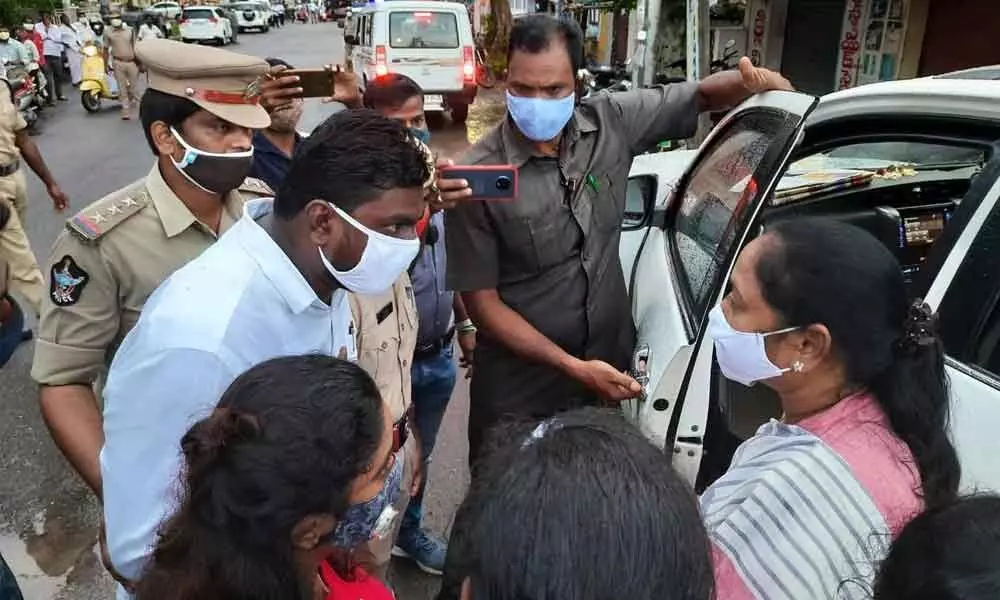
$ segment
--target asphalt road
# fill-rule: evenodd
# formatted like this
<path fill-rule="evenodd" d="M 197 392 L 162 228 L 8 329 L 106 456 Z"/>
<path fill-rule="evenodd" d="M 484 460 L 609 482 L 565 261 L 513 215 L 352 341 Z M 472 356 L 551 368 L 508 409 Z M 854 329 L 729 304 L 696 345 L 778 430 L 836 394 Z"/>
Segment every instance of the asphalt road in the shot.
<path fill-rule="evenodd" d="M 29 377 L 33 343 L 24 344 L 0 374 L 0 552 L 11 565 L 28 600 L 92 600 L 113 598 L 113 583 L 100 566 L 96 551 L 99 508 L 52 442 L 38 411 L 36 387 Z M 43 187 L 33 175 L 28 175 L 30 196 L 28 234 L 44 271 L 50 245 L 69 215 L 103 196 L 146 175 L 153 162 L 138 121 L 120 121 L 117 107 L 109 105 L 101 114 L 87 115 L 73 93 L 68 102 L 49 112 L 35 141 L 71 202 L 70 212 L 55 214 Z M 468 385 L 463 379 L 458 385 L 438 439 L 425 506 L 426 524 L 435 532 L 445 535 L 467 482 L 465 425 L 468 405 Z M 244 33 L 233 50 L 261 56 L 280 56 L 295 66 L 308 67 L 343 60 L 342 31 L 332 24 L 293 24 L 266 34 Z M 432 146 L 442 156 L 455 157 L 502 116 L 503 110 L 496 94 L 481 97 L 471 111 L 467 128 L 446 123 L 433 131 Z M 400 600 L 420 600 L 432 597 L 439 582 L 409 565 L 396 563 L 390 575 Z M 300 128 L 309 131 L 337 107 L 310 99 Z"/>

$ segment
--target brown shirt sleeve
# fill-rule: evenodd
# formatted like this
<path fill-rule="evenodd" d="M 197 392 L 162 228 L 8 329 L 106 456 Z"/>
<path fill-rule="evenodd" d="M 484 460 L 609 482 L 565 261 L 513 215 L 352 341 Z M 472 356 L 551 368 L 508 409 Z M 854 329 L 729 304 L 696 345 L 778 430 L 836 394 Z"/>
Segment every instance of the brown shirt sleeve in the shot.
<path fill-rule="evenodd" d="M 445 213 L 445 228 L 447 256 L 446 288 L 459 292 L 465 292 L 496 288 L 499 282 L 498 240 L 497 232 L 487 212 L 486 202 L 477 201 L 464 201 Z"/>
<path fill-rule="evenodd" d="M 670 139 L 681 139 L 693 136 L 696 132 L 700 110 L 697 82 L 687 82 L 640 89 L 598 96 L 606 99 L 617 114 L 623 126 L 625 139 L 629 141 L 631 154 L 635 155 L 647 151 L 659 142 Z"/>
<path fill-rule="evenodd" d="M 55 241 L 49 260 L 46 278 L 49 293 L 43 297 L 31 377 L 42 385 L 89 384 L 95 382 L 105 368 L 108 354 L 118 332 L 121 317 L 118 299 L 118 285 L 103 256 L 98 245 L 85 243 L 65 230 Z M 77 283 L 58 289 L 59 285 L 52 282 L 59 272 L 60 277 L 67 275 Z"/>

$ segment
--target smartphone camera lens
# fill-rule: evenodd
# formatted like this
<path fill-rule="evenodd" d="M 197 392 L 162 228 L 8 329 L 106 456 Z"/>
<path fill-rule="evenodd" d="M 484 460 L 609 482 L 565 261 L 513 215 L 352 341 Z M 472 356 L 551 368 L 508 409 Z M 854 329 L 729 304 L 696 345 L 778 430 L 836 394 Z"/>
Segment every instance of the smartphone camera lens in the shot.
<path fill-rule="evenodd" d="M 505 192 L 510 190 L 512 186 L 512 181 L 510 177 L 504 176 L 499 176 L 496 180 L 495 186 L 497 190 Z"/>

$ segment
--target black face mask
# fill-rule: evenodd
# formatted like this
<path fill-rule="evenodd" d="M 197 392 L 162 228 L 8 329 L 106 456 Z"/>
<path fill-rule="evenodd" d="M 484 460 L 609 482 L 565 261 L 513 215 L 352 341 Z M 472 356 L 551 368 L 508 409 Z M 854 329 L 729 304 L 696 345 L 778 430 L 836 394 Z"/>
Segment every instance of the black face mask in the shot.
<path fill-rule="evenodd" d="M 95 24 L 91 26 L 91 27 L 95 34 L 100 35 L 103 33 L 103 25 Z"/>
<path fill-rule="evenodd" d="M 232 153 L 211 153 L 199 150 L 184 141 L 175 129 L 171 128 L 172 133 L 185 149 L 185 153 L 180 162 L 173 160 L 175 167 L 190 181 L 199 188 L 214 194 L 223 195 L 237 188 L 246 178 L 251 171 L 253 160 L 253 149 L 244 152 Z"/>

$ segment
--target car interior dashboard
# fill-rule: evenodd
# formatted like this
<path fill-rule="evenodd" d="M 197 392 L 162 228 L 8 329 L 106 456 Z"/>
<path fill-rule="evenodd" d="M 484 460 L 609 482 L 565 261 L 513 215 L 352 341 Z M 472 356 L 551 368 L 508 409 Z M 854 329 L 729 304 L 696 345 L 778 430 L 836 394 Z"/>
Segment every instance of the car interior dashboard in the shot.
<path fill-rule="evenodd" d="M 932 248 L 945 229 L 969 188 L 971 179 L 980 170 L 977 165 L 943 170 L 925 170 L 893 179 L 873 179 L 867 185 L 823 193 L 787 205 L 767 207 L 764 216 L 764 226 L 803 216 L 824 216 L 852 224 L 867 230 L 894 252 L 900 264 L 911 296 L 922 293 L 920 275 Z"/>

